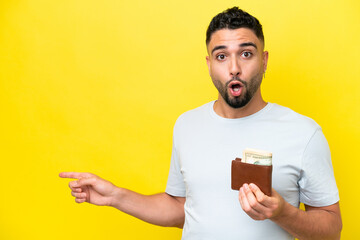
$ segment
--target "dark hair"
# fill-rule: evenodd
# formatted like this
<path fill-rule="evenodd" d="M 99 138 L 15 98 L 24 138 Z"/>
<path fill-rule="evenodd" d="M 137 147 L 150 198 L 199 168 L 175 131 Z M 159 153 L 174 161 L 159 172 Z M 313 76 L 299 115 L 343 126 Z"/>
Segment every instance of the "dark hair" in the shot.
<path fill-rule="evenodd" d="M 253 31 L 258 38 L 264 43 L 264 38 L 262 28 L 262 26 L 258 20 L 254 17 L 248 13 L 242 10 L 237 7 L 233 7 L 226 10 L 218 14 L 214 17 L 210 23 L 206 33 L 206 44 L 208 45 L 211 39 L 211 35 L 218 30 L 225 29 L 229 29 L 248 28 Z"/>

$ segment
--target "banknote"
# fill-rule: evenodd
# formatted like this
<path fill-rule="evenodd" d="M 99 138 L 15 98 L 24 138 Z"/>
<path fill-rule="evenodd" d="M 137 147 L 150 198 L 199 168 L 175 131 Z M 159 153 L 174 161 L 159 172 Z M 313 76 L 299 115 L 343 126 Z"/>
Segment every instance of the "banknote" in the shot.
<path fill-rule="evenodd" d="M 242 161 L 246 163 L 261 165 L 272 165 L 272 153 L 266 151 L 248 148 L 243 151 L 243 157 Z"/>

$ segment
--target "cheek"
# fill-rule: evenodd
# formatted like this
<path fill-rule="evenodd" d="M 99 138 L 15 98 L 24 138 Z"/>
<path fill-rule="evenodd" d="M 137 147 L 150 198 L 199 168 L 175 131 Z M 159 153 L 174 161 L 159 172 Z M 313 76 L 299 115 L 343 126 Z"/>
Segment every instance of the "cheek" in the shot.
<path fill-rule="evenodd" d="M 215 65 L 215 66 L 213 65 L 210 69 L 210 74 L 212 78 L 221 79 L 226 78 L 226 71 L 223 66 Z"/>
<path fill-rule="evenodd" d="M 242 72 L 245 78 L 249 78 L 253 77 L 258 74 L 261 70 L 262 66 L 257 64 L 253 64 L 255 65 L 251 65 L 243 66 L 245 67 L 241 70 L 243 70 Z"/>

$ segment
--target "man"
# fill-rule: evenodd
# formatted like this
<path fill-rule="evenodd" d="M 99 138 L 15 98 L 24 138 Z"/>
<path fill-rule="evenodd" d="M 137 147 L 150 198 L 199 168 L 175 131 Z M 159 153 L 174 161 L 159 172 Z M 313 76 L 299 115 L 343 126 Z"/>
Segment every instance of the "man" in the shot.
<path fill-rule="evenodd" d="M 149 196 L 145 196 L 120 187 L 89 173 L 60 173 L 61 177 L 76 178 L 80 180 L 68 183 L 77 203 L 87 202 L 98 205 L 108 205 L 148 222 L 159 225 L 183 227 L 183 239 L 277 239 L 339 239 L 342 226 L 339 205 L 339 197 L 333 173 L 328 146 L 320 127 L 313 121 L 284 107 L 263 101 L 260 86 L 267 67 L 268 52 L 264 50 L 264 39 L 261 25 L 257 19 L 236 7 L 223 12 L 214 17 L 209 26 L 206 39 L 208 54 L 206 58 L 210 76 L 219 92 L 218 100 L 182 114 L 175 124 L 173 147 L 169 177 L 166 192 Z M 253 148 L 271 151 L 273 155 L 273 188 L 271 196 L 265 196 L 255 184 L 244 184 L 239 191 L 230 190 L 230 173 L 231 160 L 240 155 L 245 148 Z M 300 201 L 305 204 L 306 211 L 298 209 Z"/>

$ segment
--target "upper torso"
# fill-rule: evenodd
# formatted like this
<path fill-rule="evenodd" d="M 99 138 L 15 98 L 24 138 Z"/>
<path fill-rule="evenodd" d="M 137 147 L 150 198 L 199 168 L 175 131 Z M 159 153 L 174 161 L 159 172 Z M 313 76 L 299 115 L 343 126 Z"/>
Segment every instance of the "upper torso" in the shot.
<path fill-rule="evenodd" d="M 177 161 L 178 167 L 176 176 L 171 180 L 169 175 L 167 193 L 175 195 L 182 195 L 186 196 L 185 211 L 186 216 L 183 234 L 183 239 L 262 239 L 293 239 L 291 236 L 270 220 L 258 221 L 253 220 L 243 212 L 238 200 L 238 191 L 231 190 L 231 161 L 237 157 L 242 157 L 242 151 L 246 148 L 265 150 L 273 153 L 273 171 L 272 184 L 274 189 L 288 202 L 297 208 L 300 200 L 300 193 L 299 182 L 303 173 L 303 162 L 304 152 L 309 142 L 317 131 L 321 131 L 320 127 L 313 121 L 279 105 L 270 103 L 260 111 L 248 117 L 237 119 L 226 119 L 219 116 L 213 111 L 213 101 L 184 114 L 178 120 L 174 129 L 174 138 L 173 161 Z M 181 177 L 183 183 L 179 183 Z"/>

